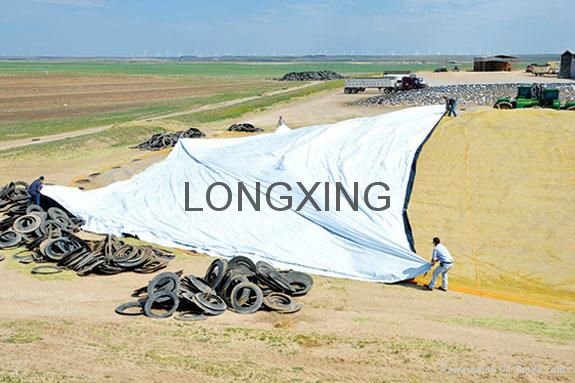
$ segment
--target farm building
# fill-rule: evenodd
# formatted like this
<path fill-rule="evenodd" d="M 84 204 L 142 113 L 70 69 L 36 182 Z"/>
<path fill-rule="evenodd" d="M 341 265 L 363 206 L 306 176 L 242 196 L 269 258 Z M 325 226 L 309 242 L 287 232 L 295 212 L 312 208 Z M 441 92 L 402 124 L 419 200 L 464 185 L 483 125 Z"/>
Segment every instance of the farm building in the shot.
<path fill-rule="evenodd" d="M 559 78 L 575 78 L 575 50 L 571 51 L 567 50 L 561 56 L 561 62 L 559 74 Z"/>
<path fill-rule="evenodd" d="M 482 72 L 503 71 L 512 71 L 512 62 L 517 60 L 517 57 L 505 55 L 494 55 L 496 56 L 476 57 L 474 59 L 474 71 Z"/>

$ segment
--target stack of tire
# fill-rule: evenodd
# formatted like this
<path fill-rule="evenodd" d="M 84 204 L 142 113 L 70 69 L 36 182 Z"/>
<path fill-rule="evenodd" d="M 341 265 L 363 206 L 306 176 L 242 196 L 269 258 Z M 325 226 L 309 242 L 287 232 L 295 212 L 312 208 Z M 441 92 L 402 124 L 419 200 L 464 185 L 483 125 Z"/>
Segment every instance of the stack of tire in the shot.
<path fill-rule="evenodd" d="M 136 246 L 125 243 L 112 236 L 107 236 L 105 240 L 97 241 L 84 241 L 76 235 L 84 224 L 83 220 L 68 213 L 57 207 L 51 207 L 45 211 L 42 207 L 31 203 L 30 197 L 26 190 L 28 185 L 20 180 L 0 188 L 0 249 L 12 249 L 21 247 L 25 249 L 14 255 L 15 259 L 21 263 L 50 263 L 35 267 L 30 271 L 35 274 L 55 274 L 67 269 L 72 270 L 81 276 L 93 273 L 110 275 L 126 271 L 132 271 L 140 273 L 151 273 L 166 267 L 175 254 L 147 246 Z"/>
<path fill-rule="evenodd" d="M 134 147 L 143 150 L 157 151 L 165 148 L 172 147 L 177 143 L 180 138 L 198 138 L 205 137 L 205 134 L 199 130 L 195 128 L 191 128 L 185 131 L 179 131 L 171 133 L 157 133 L 153 135 L 146 141 Z"/>
<path fill-rule="evenodd" d="M 227 261 L 219 259 L 212 262 L 204 276 L 200 277 L 192 275 L 182 276 L 182 272 L 172 273 L 162 273 L 153 278 L 146 287 L 135 290 L 132 296 L 140 300 L 117 306 L 116 313 L 123 315 L 143 315 L 153 318 L 165 318 L 174 315 L 177 320 L 203 320 L 210 316 L 222 315 L 227 309 L 240 314 L 250 314 L 262 309 L 286 314 L 298 312 L 304 305 L 295 301 L 294 297 L 303 296 L 309 292 L 313 284 L 313 279 L 307 274 L 295 271 L 279 271 L 266 262 L 260 261 L 255 264 L 247 257 L 239 256 Z"/>
<path fill-rule="evenodd" d="M 336 80 L 344 78 L 344 77 L 335 72 L 327 70 L 321 71 L 315 71 L 295 72 L 291 72 L 286 74 L 278 80 L 283 81 L 323 81 Z"/>
<path fill-rule="evenodd" d="M 241 123 L 237 124 L 234 124 L 229 127 L 228 127 L 227 131 L 230 132 L 246 132 L 250 133 L 259 132 L 265 131 L 263 129 L 255 127 L 253 124 L 247 123 Z"/>

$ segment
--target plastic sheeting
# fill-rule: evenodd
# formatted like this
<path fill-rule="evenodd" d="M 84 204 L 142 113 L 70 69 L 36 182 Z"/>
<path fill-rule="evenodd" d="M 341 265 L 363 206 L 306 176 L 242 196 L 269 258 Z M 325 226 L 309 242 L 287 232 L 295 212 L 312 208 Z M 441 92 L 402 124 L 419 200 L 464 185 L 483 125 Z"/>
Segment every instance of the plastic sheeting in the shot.
<path fill-rule="evenodd" d="M 410 227 L 405 212 L 411 191 L 418 151 L 441 118 L 444 106 L 428 106 L 403 110 L 374 117 L 353 119 L 330 125 L 313 126 L 281 133 L 229 139 L 192 139 L 180 140 L 168 157 L 130 179 L 89 191 L 59 186 L 45 186 L 44 193 L 87 222 L 85 229 L 94 232 L 116 234 L 129 233 L 143 240 L 163 245 L 184 248 L 219 256 L 245 255 L 255 260 L 263 259 L 281 268 L 288 268 L 331 276 L 387 282 L 410 279 L 428 270 L 429 264 L 414 253 Z M 219 212 L 211 209 L 206 202 L 209 186 L 216 182 L 226 183 L 231 189 L 230 207 Z M 246 196 L 242 197 L 243 209 L 238 210 L 238 182 L 242 182 L 255 200 L 256 182 L 260 182 L 261 209 L 256 211 Z M 336 208 L 336 182 L 340 182 L 348 194 L 353 195 L 355 181 L 359 190 L 357 212 L 341 194 L 339 212 Z M 273 182 L 285 182 L 293 189 L 275 186 L 270 194 L 270 204 L 284 206 L 289 195 L 293 200 L 293 208 L 278 212 L 267 205 L 265 193 Z M 213 188 L 209 194 L 212 204 L 217 207 L 225 206 L 230 196 L 221 185 Z M 373 187 L 368 195 L 369 203 L 377 207 L 385 206 L 385 197 L 389 197 L 389 208 L 379 211 L 371 209 L 364 199 L 364 190 L 372 182 L 385 182 L 390 188 Z M 306 197 L 298 183 L 310 190 L 316 181 L 321 183 L 312 195 L 320 210 L 309 201 L 299 210 L 295 209 Z M 188 207 L 203 208 L 203 211 L 186 211 L 186 182 L 188 182 Z"/>

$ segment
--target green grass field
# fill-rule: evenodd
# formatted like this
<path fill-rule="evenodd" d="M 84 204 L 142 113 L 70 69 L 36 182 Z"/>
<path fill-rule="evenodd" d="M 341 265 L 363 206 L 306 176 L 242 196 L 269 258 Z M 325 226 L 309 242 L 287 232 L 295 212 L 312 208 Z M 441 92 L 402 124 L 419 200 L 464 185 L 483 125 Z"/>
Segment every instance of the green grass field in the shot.
<path fill-rule="evenodd" d="M 289 72 L 325 70 L 331 70 L 343 74 L 376 73 L 386 71 L 402 70 L 423 71 L 429 71 L 442 65 L 435 63 L 339 63 L 334 62 L 300 63 L 198 63 L 145 62 L 44 62 L 22 61 L 2 61 L 0 65 L 0 74 L 53 73 L 103 75 L 158 75 L 181 76 L 247 76 L 280 77 Z M 470 68 L 471 64 L 460 64 L 460 69 L 465 70 Z"/>

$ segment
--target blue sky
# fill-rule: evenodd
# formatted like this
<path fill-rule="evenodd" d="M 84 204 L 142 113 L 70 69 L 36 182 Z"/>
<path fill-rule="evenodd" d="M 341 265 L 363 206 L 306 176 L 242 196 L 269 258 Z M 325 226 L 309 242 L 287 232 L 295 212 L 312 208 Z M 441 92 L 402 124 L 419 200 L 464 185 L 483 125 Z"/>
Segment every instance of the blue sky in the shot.
<path fill-rule="evenodd" d="M 575 22 L 575 0 L 343 0 L 339 1 L 307 0 L 260 1 L 240 0 L 201 1 L 147 0 L 0 0 L 0 55 L 95 56 L 117 56 L 238 55 L 331 54 L 383 54 L 530 53 L 558 53 L 569 48 L 574 50 Z"/>

